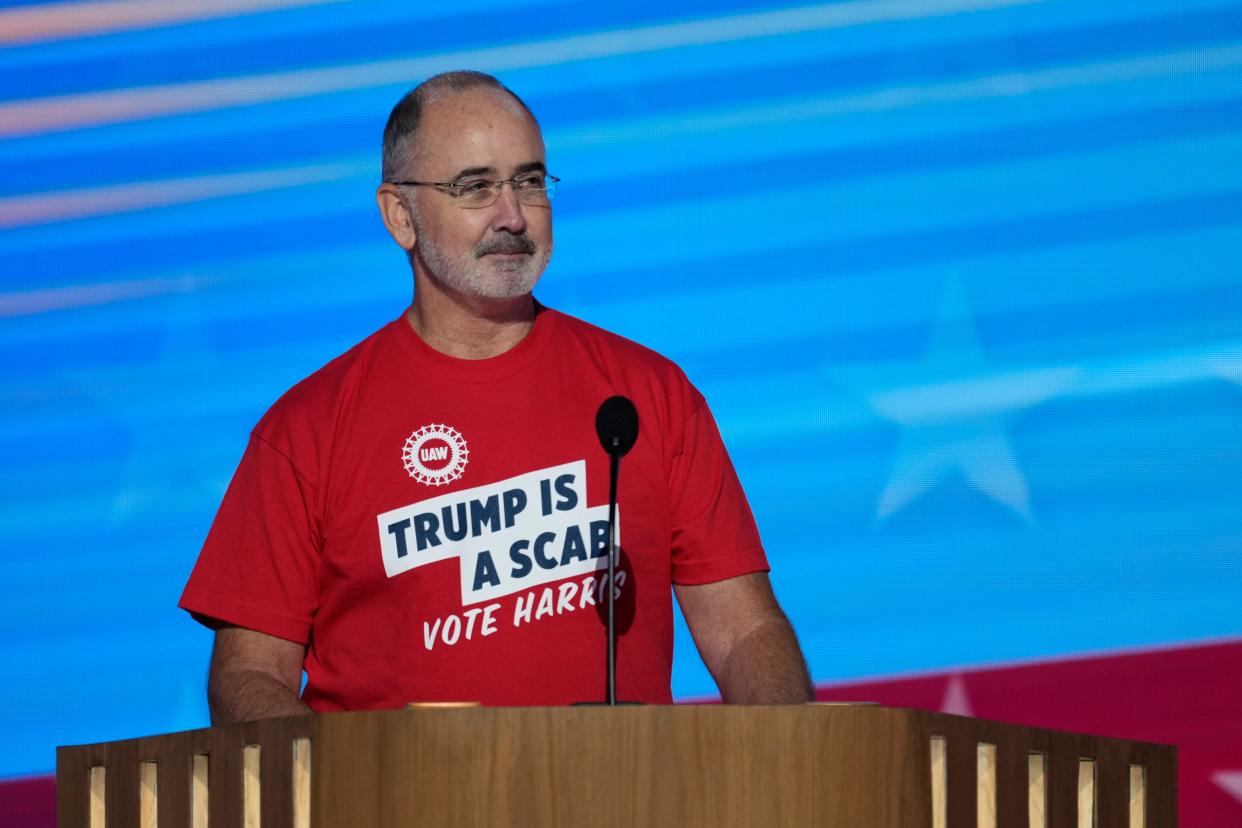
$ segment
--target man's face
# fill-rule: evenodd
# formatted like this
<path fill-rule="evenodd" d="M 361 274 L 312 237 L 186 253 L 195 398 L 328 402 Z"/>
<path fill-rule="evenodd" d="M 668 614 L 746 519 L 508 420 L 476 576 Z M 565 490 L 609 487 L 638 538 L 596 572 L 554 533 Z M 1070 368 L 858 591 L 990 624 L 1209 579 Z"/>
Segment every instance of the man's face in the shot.
<path fill-rule="evenodd" d="M 416 207 L 412 215 L 416 235 L 415 252 L 429 276 L 464 295 L 499 299 L 519 297 L 530 292 L 545 269 L 552 252 L 551 207 L 521 203 L 510 185 L 505 185 L 495 203 L 486 208 L 462 208 L 452 196 L 434 187 L 417 187 L 410 195 Z M 512 98 L 497 90 L 483 88 L 447 94 L 426 104 L 422 117 L 418 141 L 419 149 L 408 175 L 413 180 L 459 183 L 484 179 L 498 182 L 530 171 L 545 171 L 545 149 L 537 126 Z"/>

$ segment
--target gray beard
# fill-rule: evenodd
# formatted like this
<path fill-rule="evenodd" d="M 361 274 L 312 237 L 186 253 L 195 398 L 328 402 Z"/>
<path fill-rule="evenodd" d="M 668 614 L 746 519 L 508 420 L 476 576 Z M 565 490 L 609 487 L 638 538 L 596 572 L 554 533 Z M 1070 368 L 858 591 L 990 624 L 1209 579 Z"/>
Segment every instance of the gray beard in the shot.
<path fill-rule="evenodd" d="M 425 239 L 416 219 L 414 223 L 418 240 L 416 251 L 432 277 L 451 289 L 467 296 L 495 299 L 516 298 L 530 293 L 546 268 L 551 256 L 551 245 L 544 249 L 539 249 L 523 260 L 489 260 L 478 257 L 476 253 L 484 244 L 476 245 L 476 250 L 462 256 L 453 257 Z"/>

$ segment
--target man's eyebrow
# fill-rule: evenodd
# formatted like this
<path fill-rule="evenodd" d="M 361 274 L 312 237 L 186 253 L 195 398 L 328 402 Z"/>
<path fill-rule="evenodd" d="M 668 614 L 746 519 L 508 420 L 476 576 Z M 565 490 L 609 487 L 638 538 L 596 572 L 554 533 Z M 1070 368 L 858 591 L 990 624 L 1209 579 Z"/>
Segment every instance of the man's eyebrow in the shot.
<path fill-rule="evenodd" d="M 467 177 L 479 175 L 493 175 L 497 172 L 495 168 L 490 166 L 483 167 L 471 167 L 463 169 L 452 180 L 457 181 Z M 542 173 L 546 173 L 546 167 L 544 163 L 539 161 L 532 161 L 521 164 L 515 168 L 514 173 L 516 175 L 537 171 Z"/>
<path fill-rule="evenodd" d="M 454 177 L 454 181 L 471 176 L 487 174 L 495 174 L 495 168 L 488 166 L 486 167 L 471 167 L 463 169 Z"/>

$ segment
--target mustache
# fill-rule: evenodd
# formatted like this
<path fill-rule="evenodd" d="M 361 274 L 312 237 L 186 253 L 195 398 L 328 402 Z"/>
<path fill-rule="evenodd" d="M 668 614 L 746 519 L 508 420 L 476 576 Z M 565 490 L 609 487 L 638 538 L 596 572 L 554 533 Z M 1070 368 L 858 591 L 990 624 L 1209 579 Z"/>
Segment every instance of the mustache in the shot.
<path fill-rule="evenodd" d="M 505 234 L 492 237 L 481 242 L 474 248 L 473 253 L 476 258 L 491 254 L 510 254 L 515 253 L 532 254 L 536 253 L 536 245 L 528 236 L 520 235 Z"/>

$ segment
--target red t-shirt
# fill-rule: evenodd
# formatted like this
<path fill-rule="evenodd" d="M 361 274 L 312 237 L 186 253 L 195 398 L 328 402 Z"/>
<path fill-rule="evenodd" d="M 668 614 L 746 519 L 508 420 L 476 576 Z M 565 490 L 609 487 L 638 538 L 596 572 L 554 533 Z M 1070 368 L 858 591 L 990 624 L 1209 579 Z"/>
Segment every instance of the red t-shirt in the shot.
<path fill-rule="evenodd" d="M 410 701 L 474 701 L 495 705 L 556 705 L 603 698 L 605 681 L 604 593 L 609 462 L 594 430 L 599 403 L 616 393 L 631 397 L 640 415 L 640 436 L 620 467 L 617 541 L 621 551 L 617 580 L 618 698 L 653 703 L 671 702 L 672 610 L 670 585 L 706 583 L 768 569 L 753 518 L 705 401 L 676 365 L 647 349 L 557 311 L 542 310 L 525 340 L 491 360 L 464 360 L 436 352 L 400 317 L 287 392 L 257 424 L 179 603 L 190 612 L 306 644 L 304 701 L 316 710 L 397 708 Z"/>

